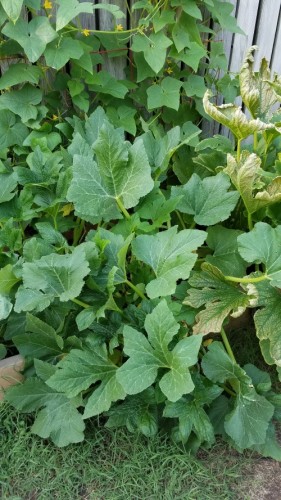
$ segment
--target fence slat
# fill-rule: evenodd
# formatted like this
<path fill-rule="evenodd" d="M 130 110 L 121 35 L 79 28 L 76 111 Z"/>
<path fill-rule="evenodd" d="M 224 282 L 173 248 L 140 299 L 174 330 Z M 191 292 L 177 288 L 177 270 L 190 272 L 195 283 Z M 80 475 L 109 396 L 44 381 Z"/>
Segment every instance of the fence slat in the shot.
<path fill-rule="evenodd" d="M 245 33 L 245 35 L 235 34 L 234 39 L 233 46 L 229 68 L 230 71 L 235 73 L 239 71 L 246 52 L 248 48 L 252 45 L 255 29 L 256 22 L 260 0 L 244 0 L 240 2 L 237 15 L 237 19 L 238 25 Z"/>
<path fill-rule="evenodd" d="M 276 32 L 277 25 L 279 17 L 279 13 L 281 2 L 281 0 L 263 0 L 261 5 L 261 9 L 257 31 L 257 35 L 255 43 L 259 48 L 259 51 L 255 55 L 255 63 L 254 68 L 256 71 L 259 67 L 261 59 L 264 57 L 269 61 L 271 60 Z"/>
<path fill-rule="evenodd" d="M 125 79 L 125 70 L 127 63 L 126 57 L 110 58 L 105 54 L 104 57 L 104 61 L 103 68 L 112 74 L 118 79 Z M 106 31 L 114 29 L 116 22 L 111 14 L 103 10 L 99 11 L 99 29 Z M 108 4 L 116 4 L 125 14 L 127 11 L 126 0 L 105 0 L 101 3 Z M 127 23 L 126 18 L 119 19 L 117 23 L 122 25 L 123 29 L 127 29 Z"/>

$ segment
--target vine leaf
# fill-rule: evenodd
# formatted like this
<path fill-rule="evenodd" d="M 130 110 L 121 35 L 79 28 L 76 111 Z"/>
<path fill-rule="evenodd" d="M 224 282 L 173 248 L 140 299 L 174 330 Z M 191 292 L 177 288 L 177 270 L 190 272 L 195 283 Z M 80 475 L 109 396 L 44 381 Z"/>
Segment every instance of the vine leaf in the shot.
<path fill-rule="evenodd" d="M 50 387 L 58 391 L 65 393 L 67 397 L 71 398 L 77 395 L 99 381 L 101 381 L 100 385 L 92 391 L 85 408 L 84 418 L 88 418 L 108 410 L 113 402 L 124 398 L 126 394 L 116 377 L 117 368 L 108 357 L 107 349 L 105 345 L 95 345 L 92 349 L 90 343 L 87 348 L 83 350 L 73 349 L 58 365 L 57 371 L 46 382 Z"/>
<path fill-rule="evenodd" d="M 280 252 L 281 240 L 281 225 L 275 228 L 264 222 L 257 222 L 255 225 L 253 230 L 248 233 L 244 233 L 237 237 L 239 253 L 246 262 L 260 264 L 258 263 L 263 263 L 266 269 L 265 271 L 269 279 L 272 286 L 281 287 L 281 256 Z"/>
<path fill-rule="evenodd" d="M 152 313 L 147 315 L 144 325 L 148 335 L 148 340 L 144 334 L 127 325 L 124 328 L 124 351 L 129 356 L 129 360 L 124 363 L 119 369 L 117 373 L 117 380 L 120 382 L 127 394 L 133 395 L 141 392 L 149 387 L 156 379 L 159 368 L 169 369 L 162 377 L 159 384 L 162 391 L 170 401 L 176 401 L 184 394 L 192 392 L 194 385 L 188 368 L 196 363 L 199 349 L 201 344 L 201 336 L 195 336 L 187 337 L 179 341 L 172 351 L 168 349 L 170 343 L 179 330 L 179 326 L 176 322 L 165 300 L 162 300 L 155 308 Z"/>
<path fill-rule="evenodd" d="M 56 0 L 59 5 L 57 12 L 56 19 L 56 31 L 59 31 L 66 26 L 69 22 L 80 14 L 83 13 L 93 14 L 93 4 L 89 2 L 83 2 L 81 3 L 77 0 Z"/>
<path fill-rule="evenodd" d="M 6 36 L 18 42 L 24 50 L 30 62 L 35 63 L 43 53 L 48 43 L 54 40 L 58 35 L 52 27 L 47 17 L 37 16 L 30 21 L 29 23 L 21 18 L 19 18 L 15 25 L 12 21 L 7 23 L 2 30 L 2 33 Z"/>
<path fill-rule="evenodd" d="M 196 317 L 196 323 L 193 329 L 194 333 L 198 333 L 207 334 L 213 332 L 220 332 L 224 321 L 230 314 L 240 314 L 244 311 L 246 307 L 251 305 L 251 299 L 256 298 L 248 294 L 236 284 L 231 283 L 225 280 L 224 276 L 219 269 L 208 263 L 203 263 L 201 272 L 195 272 L 188 282 L 193 287 L 188 290 L 188 295 L 183 304 L 189 305 L 197 309 L 205 305 L 205 309 L 199 312 Z"/>
<path fill-rule="evenodd" d="M 166 50 L 171 44 L 172 46 L 172 42 L 162 31 L 157 33 L 152 33 L 147 37 L 142 34 L 138 34 L 133 37 L 132 51 L 139 52 L 143 53 L 145 59 L 148 64 L 153 70 L 157 75 L 164 65 L 166 58 Z"/>
<path fill-rule="evenodd" d="M 69 201 L 73 202 L 78 213 L 82 213 L 84 218 L 94 220 L 98 222 L 104 219 L 105 221 L 120 218 L 120 214 L 117 203 L 121 201 L 126 209 L 136 206 L 140 198 L 152 190 L 154 185 L 151 175 L 150 165 L 141 140 L 136 141 L 131 147 L 124 139 L 123 135 L 109 123 L 105 123 L 100 129 L 99 134 L 94 146 L 97 162 L 90 156 L 74 155 L 73 179 L 67 195 Z"/>
<path fill-rule="evenodd" d="M 10 403 L 17 409 L 27 413 L 39 410 L 31 430 L 34 433 L 45 439 L 50 437 L 55 444 L 60 447 L 64 447 L 71 443 L 77 443 L 83 441 L 85 425 L 82 418 L 76 407 L 75 402 L 68 399 L 62 394 L 55 392 L 42 381 L 35 378 L 29 378 L 23 384 L 12 387 L 6 393 L 6 400 Z"/>
<path fill-rule="evenodd" d="M 14 1 L 8 0 L 1 0 L 1 4 L 7 15 L 12 22 L 15 23 L 18 19 L 21 13 L 21 11 L 23 4 L 23 0 L 12 0 Z"/>
<path fill-rule="evenodd" d="M 239 194 L 235 191 L 227 192 L 231 184 L 229 180 L 225 174 L 221 173 L 214 176 L 201 179 L 198 175 L 194 173 L 188 182 L 183 186 L 172 186 L 172 197 L 177 196 L 182 196 L 177 208 L 181 212 L 194 215 L 194 220 L 197 224 L 204 225 L 213 225 L 228 218 L 231 212 L 234 208 L 239 198 Z"/>
<path fill-rule="evenodd" d="M 225 173 L 228 174 L 232 182 L 241 196 L 248 212 L 252 214 L 258 210 L 264 207 L 277 202 L 281 200 L 281 176 L 275 177 L 266 187 L 262 181 L 261 159 L 254 153 L 250 154 L 243 151 L 239 162 L 230 154 L 227 155 L 227 167 L 223 169 Z"/>
<path fill-rule="evenodd" d="M 157 278 L 153 280 L 146 286 L 147 295 L 151 298 L 170 295 L 175 292 L 177 279 L 188 279 L 191 270 L 196 261 L 197 255 L 193 252 L 204 242 L 206 235 L 204 231 L 186 229 L 177 233 L 177 227 L 175 226 L 166 231 L 160 232 L 155 235 L 139 235 L 132 243 L 132 251 L 136 258 L 149 265 L 153 270 Z"/>

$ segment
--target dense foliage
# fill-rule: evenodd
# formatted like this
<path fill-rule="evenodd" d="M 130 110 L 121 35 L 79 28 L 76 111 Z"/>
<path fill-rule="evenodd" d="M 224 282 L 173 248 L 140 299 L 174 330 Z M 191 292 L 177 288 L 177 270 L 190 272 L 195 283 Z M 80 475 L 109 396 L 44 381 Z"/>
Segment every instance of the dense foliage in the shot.
<path fill-rule="evenodd" d="M 148 437 L 154 435 L 160 427 L 171 431 L 173 438 L 193 450 L 213 444 L 219 434 L 239 450 L 249 448 L 281 460 L 281 453 L 275 438 L 274 422 L 281 418 L 281 397 L 272 390 L 270 375 L 248 362 L 244 367 L 236 360 L 224 329 L 231 316 L 238 316 L 248 309 L 253 310 L 256 332 L 265 362 L 281 371 L 280 284 L 281 280 L 280 169 L 281 137 L 280 116 L 272 111 L 281 98 L 281 82 L 276 75 L 272 80 L 265 60 L 257 74 L 253 72 L 253 49 L 249 51 L 240 74 L 240 93 L 250 117 L 234 104 L 215 106 L 205 86 L 214 76 L 196 74 L 201 58 L 208 57 L 209 64 L 201 62 L 201 67 L 227 69 L 220 42 L 208 41 L 208 52 L 201 40 L 202 32 L 216 33 L 202 21 L 201 7 L 206 7 L 223 28 L 238 29 L 231 15 L 230 4 L 218 0 L 190 1 L 135 2 L 134 7 L 143 11 L 136 27 L 127 32 L 118 23 L 114 32 L 102 33 L 71 22 L 80 12 L 92 12 L 94 7 L 108 10 L 118 18 L 123 15 L 116 6 L 74 1 L 59 0 L 55 26 L 48 14 L 53 5 L 45 0 L 46 15 L 35 15 L 41 4 L 35 0 L 8 2 L 1 0 L 2 53 L 26 59 L 10 66 L 0 79 L 0 89 L 8 89 L 0 97 L 1 160 L 0 169 L 0 245 L 2 250 L 0 276 L 1 352 L 17 350 L 27 359 L 26 382 L 7 391 L 7 400 L 24 412 L 38 411 L 32 430 L 44 438 L 50 437 L 59 447 L 83 440 L 84 420 L 99 415 L 107 427 L 125 426 Z M 120 42 L 118 57 L 125 47 L 131 53 L 132 80 L 116 81 L 106 70 L 95 71 L 94 65 L 103 64 L 101 53 Z M 200 140 L 200 128 L 194 123 L 204 113 L 231 130 L 235 141 L 221 135 Z M 227 75 L 213 85 L 220 89 L 225 84 L 230 98 L 236 98 L 238 83 Z M 43 73 L 50 67 L 56 70 L 51 90 L 43 90 L 38 84 Z M 30 10 L 29 22 L 19 17 L 23 4 Z M 251 135 L 255 139 L 248 146 L 241 142 Z"/>

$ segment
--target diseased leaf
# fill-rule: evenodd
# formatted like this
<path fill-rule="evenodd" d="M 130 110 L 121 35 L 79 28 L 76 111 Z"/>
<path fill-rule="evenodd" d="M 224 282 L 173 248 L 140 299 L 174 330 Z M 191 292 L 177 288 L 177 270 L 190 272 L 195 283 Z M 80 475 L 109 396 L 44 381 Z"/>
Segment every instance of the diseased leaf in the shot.
<path fill-rule="evenodd" d="M 241 108 L 233 104 L 225 104 L 218 106 L 211 103 L 209 99 L 213 94 L 208 90 L 204 95 L 203 102 L 205 112 L 215 120 L 229 128 L 237 139 L 241 140 L 256 132 L 274 128 L 274 124 L 269 124 L 262 122 L 259 118 L 248 120 L 246 116 L 242 111 Z"/>
<path fill-rule="evenodd" d="M 247 306 L 251 304 L 252 295 L 248 295 L 245 291 L 236 284 L 226 281 L 220 270 L 208 263 L 202 264 L 202 272 L 195 272 L 188 282 L 193 288 L 188 289 L 188 295 L 183 304 L 190 305 L 197 309 L 205 305 L 205 309 L 199 312 L 196 317 L 196 323 L 193 329 L 194 333 L 198 333 L 207 334 L 211 332 L 220 332 L 224 321 L 230 314 L 239 313 L 241 314 Z"/>
<path fill-rule="evenodd" d="M 155 235 L 144 235 L 138 236 L 132 243 L 132 251 L 136 258 L 149 265 L 153 270 L 157 278 L 153 280 L 146 286 L 147 295 L 151 298 L 170 295 L 175 292 L 177 279 L 188 279 L 191 270 L 196 261 L 196 254 L 193 252 L 205 241 L 206 233 L 202 231 L 186 229 L 177 233 L 177 227 L 175 226 L 166 231 L 160 232 Z"/>
<path fill-rule="evenodd" d="M 148 339 L 141 333 L 129 326 L 124 326 L 124 351 L 129 356 L 129 360 L 124 363 L 119 369 L 117 373 L 117 380 L 120 382 L 127 394 L 136 394 L 148 388 L 156 379 L 159 368 L 164 368 L 169 370 L 161 377 L 159 384 L 162 391 L 170 401 L 176 401 L 184 394 L 191 392 L 194 387 L 188 368 L 196 363 L 198 353 L 201 343 L 201 336 L 194 336 L 185 338 L 178 342 L 172 351 L 169 350 L 169 345 L 172 340 L 179 330 L 179 326 L 176 322 L 165 300 L 163 300 L 154 309 L 152 313 L 146 316 L 145 324 L 145 328 L 148 334 Z"/>
<path fill-rule="evenodd" d="M 178 210 L 184 213 L 194 215 L 194 221 L 201 225 L 213 225 L 226 219 L 230 216 L 231 211 L 234 209 L 240 195 L 235 191 L 228 192 L 230 183 L 224 174 L 220 173 L 212 177 L 207 177 L 202 180 L 198 175 L 194 173 L 189 181 L 183 186 L 172 186 L 172 196 L 183 196 L 178 205 Z"/>
<path fill-rule="evenodd" d="M 241 196 L 248 212 L 251 214 L 262 208 L 278 202 L 281 200 L 281 176 L 276 176 L 267 186 L 262 180 L 261 160 L 255 153 L 242 152 L 240 163 L 230 154 L 227 155 L 227 166 L 223 171 L 228 174 L 232 182 Z"/>
<path fill-rule="evenodd" d="M 274 104 L 281 100 L 276 93 L 270 82 L 270 70 L 267 62 L 265 58 L 262 59 L 260 65 L 259 72 L 254 71 L 254 61 L 253 52 L 259 47 L 253 46 L 248 50 L 239 74 L 241 96 L 244 103 L 250 111 L 253 118 L 260 118 L 265 121 L 268 113 Z"/>

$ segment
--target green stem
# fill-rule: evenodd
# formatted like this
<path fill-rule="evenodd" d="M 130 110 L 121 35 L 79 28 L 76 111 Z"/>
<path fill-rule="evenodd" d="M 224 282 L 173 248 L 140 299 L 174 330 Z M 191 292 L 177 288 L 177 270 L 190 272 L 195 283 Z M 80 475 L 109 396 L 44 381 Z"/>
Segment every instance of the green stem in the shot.
<path fill-rule="evenodd" d="M 116 201 L 119 208 L 127 220 L 131 219 L 130 218 L 130 215 L 124 206 L 119 198 L 116 198 Z"/>
<path fill-rule="evenodd" d="M 125 282 L 138 296 L 144 300 L 146 299 L 146 298 L 142 291 L 132 283 L 128 280 L 125 281 Z"/>
<path fill-rule="evenodd" d="M 225 331 L 222 327 L 221 332 L 221 336 L 225 347 L 228 354 L 232 360 L 236 363 L 236 360 L 229 342 Z"/>
<path fill-rule="evenodd" d="M 257 283 L 265 280 L 269 278 L 268 277 L 266 274 L 264 274 L 258 277 L 246 277 L 242 278 L 231 276 L 224 276 L 224 277 L 227 281 L 239 283 Z"/>
<path fill-rule="evenodd" d="M 241 152 L 241 139 L 238 139 L 237 144 L 237 162 L 240 162 Z"/>
<path fill-rule="evenodd" d="M 226 386 L 225 384 L 218 384 L 219 386 L 223 388 L 225 392 L 226 392 L 230 395 L 234 397 L 236 397 L 237 394 Z"/>
<path fill-rule="evenodd" d="M 248 224 L 249 231 L 251 231 L 253 228 L 252 216 L 250 212 L 248 212 L 248 218 L 247 216 Z"/>
<path fill-rule="evenodd" d="M 186 227 L 183 219 L 179 211 L 176 210 L 176 214 L 180 222 L 183 229 L 186 229 Z"/>
<path fill-rule="evenodd" d="M 87 304 L 84 302 L 78 299 L 74 298 L 70 300 L 72 301 L 72 302 L 84 308 L 85 309 L 91 307 L 89 304 Z"/>

